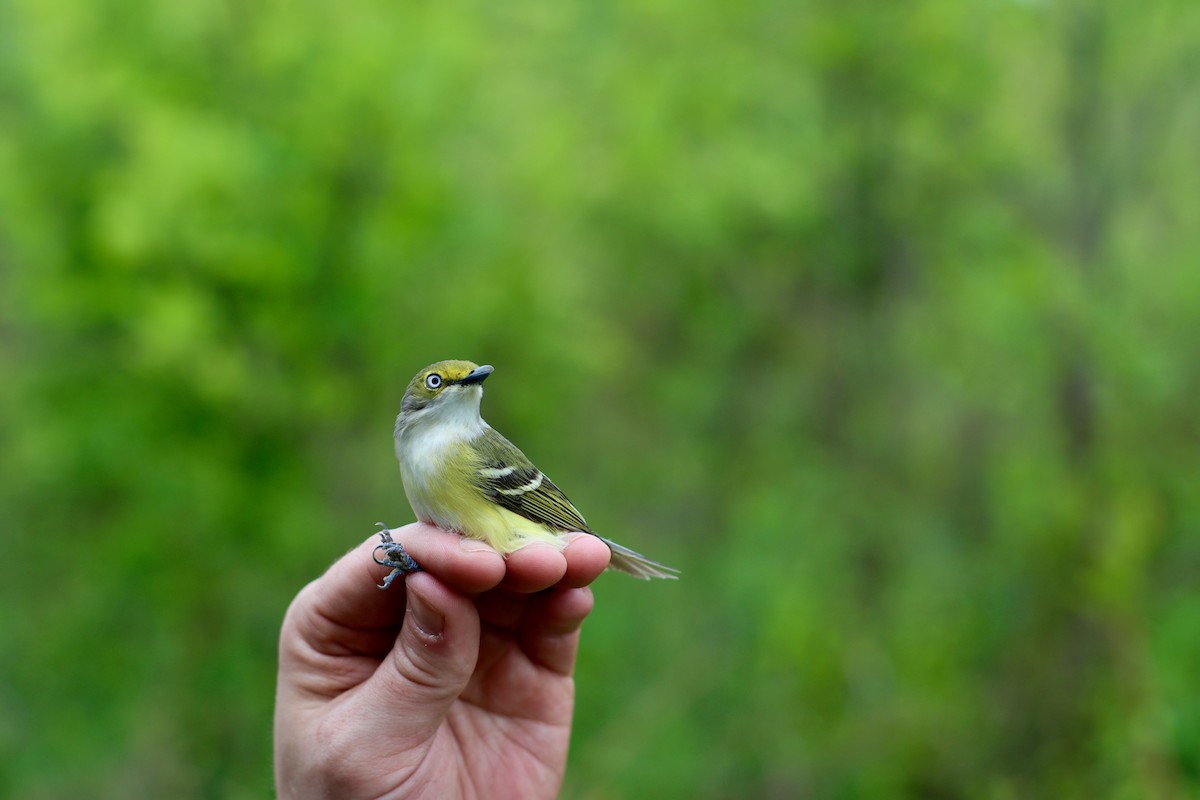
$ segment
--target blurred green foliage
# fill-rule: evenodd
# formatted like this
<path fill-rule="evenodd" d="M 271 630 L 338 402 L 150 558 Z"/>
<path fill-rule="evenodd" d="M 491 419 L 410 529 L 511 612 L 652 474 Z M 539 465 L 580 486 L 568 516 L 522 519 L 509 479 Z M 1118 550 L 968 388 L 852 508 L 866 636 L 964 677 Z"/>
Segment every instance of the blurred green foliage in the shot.
<path fill-rule="evenodd" d="M 381 520 L 411 520 L 391 451 L 390 430 L 404 384 L 421 365 L 447 357 L 494 363 L 484 414 L 550 472 L 602 533 L 685 571 L 678 585 L 602 577 L 578 667 L 579 708 L 565 797 L 1175 798 L 1200 793 L 1200 499 L 1198 170 L 1200 5 L 1102 0 L 810 0 L 460 3 L 0 0 L 0 795 L 24 798 L 269 796 L 275 631 L 290 597 Z"/>

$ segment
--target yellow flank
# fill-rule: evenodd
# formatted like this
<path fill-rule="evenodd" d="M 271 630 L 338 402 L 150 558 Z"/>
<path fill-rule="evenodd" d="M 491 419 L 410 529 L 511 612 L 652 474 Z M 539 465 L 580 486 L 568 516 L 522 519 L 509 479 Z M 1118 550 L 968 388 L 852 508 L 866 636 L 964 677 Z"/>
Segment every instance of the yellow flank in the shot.
<path fill-rule="evenodd" d="M 561 549 L 564 545 L 557 533 L 493 503 L 475 486 L 473 473 L 477 467 L 473 452 L 465 439 L 458 439 L 431 446 L 429 442 L 412 449 L 413 458 L 401 460 L 401 470 L 406 492 L 418 518 L 425 522 L 486 542 L 502 554 L 507 555 L 531 541 L 547 542 Z"/>

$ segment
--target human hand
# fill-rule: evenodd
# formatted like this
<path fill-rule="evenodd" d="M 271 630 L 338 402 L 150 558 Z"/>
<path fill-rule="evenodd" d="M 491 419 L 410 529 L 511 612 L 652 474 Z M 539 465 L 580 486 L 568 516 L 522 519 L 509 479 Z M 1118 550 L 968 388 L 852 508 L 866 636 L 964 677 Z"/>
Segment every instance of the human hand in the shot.
<path fill-rule="evenodd" d="M 297 595 L 282 625 L 274 730 L 276 787 L 279 798 L 555 797 L 565 769 L 574 700 L 573 670 L 581 624 L 594 604 L 589 585 L 607 565 L 610 551 L 597 537 L 579 533 L 561 553 L 547 545 L 531 545 L 503 558 L 488 546 L 418 522 L 395 530 L 395 537 L 425 571 L 411 574 L 386 593 L 375 587 L 388 570 L 373 563 L 374 536 L 353 550 Z"/>

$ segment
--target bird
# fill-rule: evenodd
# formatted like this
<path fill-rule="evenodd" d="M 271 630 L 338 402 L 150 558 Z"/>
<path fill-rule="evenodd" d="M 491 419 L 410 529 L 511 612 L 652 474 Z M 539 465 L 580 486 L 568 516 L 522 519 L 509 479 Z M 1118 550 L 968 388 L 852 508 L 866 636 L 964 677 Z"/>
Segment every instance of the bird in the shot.
<path fill-rule="evenodd" d="M 594 532 L 564 493 L 511 442 L 484 421 L 480 413 L 484 382 L 495 368 L 460 359 L 436 362 L 419 371 L 407 386 L 394 427 L 394 445 L 407 498 L 419 520 L 466 537 L 483 540 L 504 556 L 531 542 L 545 542 L 563 549 L 563 533 L 577 531 L 599 537 L 611 550 L 610 568 L 643 579 L 676 579 L 679 571 L 650 559 Z M 421 569 L 400 544 L 391 539 L 387 526 L 380 522 L 382 543 L 376 547 L 375 562 L 393 569 L 380 588 L 387 588 L 398 575 Z"/>

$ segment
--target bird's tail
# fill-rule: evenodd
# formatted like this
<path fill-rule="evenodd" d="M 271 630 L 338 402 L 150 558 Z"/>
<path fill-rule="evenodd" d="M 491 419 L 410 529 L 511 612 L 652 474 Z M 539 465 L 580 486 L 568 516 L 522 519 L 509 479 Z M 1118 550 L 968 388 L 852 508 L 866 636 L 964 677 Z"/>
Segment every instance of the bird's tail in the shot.
<path fill-rule="evenodd" d="M 603 537 L 597 537 L 607 544 L 611 551 L 610 569 L 624 572 L 640 579 L 647 580 L 652 578 L 677 579 L 679 570 L 656 562 L 632 550 Z"/>

